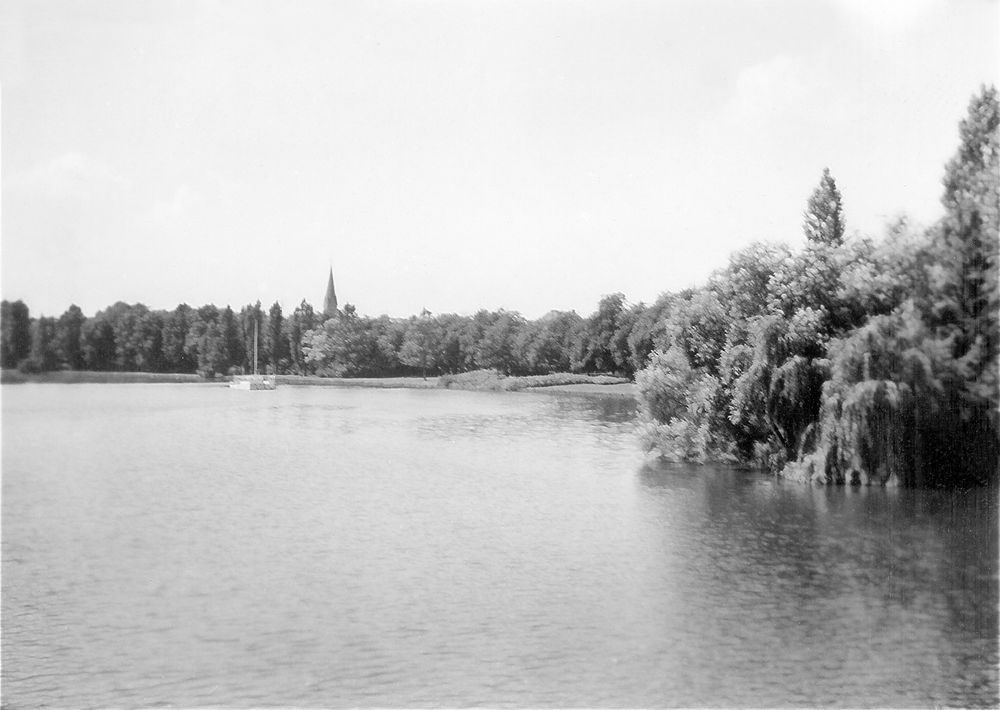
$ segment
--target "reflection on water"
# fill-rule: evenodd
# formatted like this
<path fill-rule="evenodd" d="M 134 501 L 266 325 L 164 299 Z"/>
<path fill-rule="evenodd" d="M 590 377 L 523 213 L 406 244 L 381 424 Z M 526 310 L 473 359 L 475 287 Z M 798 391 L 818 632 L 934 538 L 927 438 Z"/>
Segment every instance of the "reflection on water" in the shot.
<path fill-rule="evenodd" d="M 693 618 L 712 618 L 717 639 L 740 639 L 708 650 L 716 662 L 724 661 L 728 680 L 762 685 L 752 704 L 827 704 L 891 706 L 996 704 L 997 696 L 997 513 L 992 491 L 951 492 L 849 487 L 826 488 L 784 483 L 749 473 L 705 467 L 694 469 L 663 464 L 642 467 L 639 477 L 646 514 L 660 523 L 665 548 L 679 550 L 671 562 L 684 569 L 686 593 L 678 595 Z M 737 690 L 726 699 L 733 704 L 744 704 Z"/>
<path fill-rule="evenodd" d="M 732 469 L 644 464 L 636 443 L 634 400 L 595 396 L 298 388 L 256 393 L 187 385 L 3 387 L 2 686 L 4 707 L 91 706 L 642 706 L 967 706 L 997 703 L 997 512 L 992 493 L 807 487 Z"/>

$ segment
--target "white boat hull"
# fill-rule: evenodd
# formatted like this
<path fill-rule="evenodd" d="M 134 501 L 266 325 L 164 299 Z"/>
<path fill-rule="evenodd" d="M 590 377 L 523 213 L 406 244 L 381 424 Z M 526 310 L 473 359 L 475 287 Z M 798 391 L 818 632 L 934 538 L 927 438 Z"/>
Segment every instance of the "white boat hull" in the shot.
<path fill-rule="evenodd" d="M 272 390 L 276 389 L 276 377 L 273 375 L 245 375 L 243 376 L 234 376 L 229 385 L 230 389 L 247 390 Z"/>

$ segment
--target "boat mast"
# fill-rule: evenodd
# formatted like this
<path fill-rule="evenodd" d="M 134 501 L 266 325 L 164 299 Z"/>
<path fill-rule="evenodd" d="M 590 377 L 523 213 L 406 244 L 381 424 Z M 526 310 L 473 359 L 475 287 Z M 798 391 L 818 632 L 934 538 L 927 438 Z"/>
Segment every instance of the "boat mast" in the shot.
<path fill-rule="evenodd" d="M 258 342 L 258 323 L 255 317 L 254 323 L 255 327 L 254 340 L 254 370 L 253 372 L 254 376 L 257 376 L 257 364 Z"/>

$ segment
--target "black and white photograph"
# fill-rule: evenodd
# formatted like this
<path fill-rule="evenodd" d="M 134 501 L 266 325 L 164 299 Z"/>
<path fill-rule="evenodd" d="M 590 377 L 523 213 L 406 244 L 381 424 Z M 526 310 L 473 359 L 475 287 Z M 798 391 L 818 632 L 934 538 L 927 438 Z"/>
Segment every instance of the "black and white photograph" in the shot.
<path fill-rule="evenodd" d="M 3 0 L 0 20 L 0 710 L 363 708 L 1000 708 L 1000 0 Z"/>

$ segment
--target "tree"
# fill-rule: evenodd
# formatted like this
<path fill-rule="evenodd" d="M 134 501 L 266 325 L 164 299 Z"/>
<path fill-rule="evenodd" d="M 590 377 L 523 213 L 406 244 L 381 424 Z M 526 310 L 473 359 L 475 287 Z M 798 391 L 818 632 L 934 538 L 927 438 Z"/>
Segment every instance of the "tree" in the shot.
<path fill-rule="evenodd" d="M 83 340 L 83 330 L 86 319 L 78 306 L 72 304 L 59 319 L 56 326 L 56 347 L 60 357 L 71 369 L 78 370 L 82 369 L 84 365 Z"/>
<path fill-rule="evenodd" d="M 998 378 L 1000 335 L 1000 293 L 998 289 L 1000 252 L 998 233 L 1000 226 L 1000 112 L 996 87 L 983 87 L 970 103 L 967 117 L 959 123 L 960 145 L 956 154 L 946 166 L 943 201 L 947 213 L 942 225 L 942 302 L 938 309 L 939 338 L 954 337 L 953 355 L 961 361 L 966 372 L 966 389 L 970 398 L 987 400 L 995 428 L 1000 397 Z"/>
<path fill-rule="evenodd" d="M 303 339 L 306 333 L 315 327 L 316 316 L 313 307 L 304 299 L 286 322 L 288 351 L 292 369 L 298 374 L 306 374 L 305 356 L 303 352 Z"/>
<path fill-rule="evenodd" d="M 8 300 L 3 300 L 0 304 L 0 367 L 5 368 L 16 366 L 11 351 L 10 333 L 12 322 L 12 305 Z"/>
<path fill-rule="evenodd" d="M 807 240 L 812 242 L 836 246 L 842 245 L 844 236 L 844 225 L 842 213 L 841 196 L 835 181 L 831 175 L 828 168 L 824 168 L 820 182 L 808 200 L 803 229 Z"/>
<path fill-rule="evenodd" d="M 228 304 L 219 314 L 219 336 L 221 344 L 222 354 L 221 371 L 226 372 L 243 360 L 242 345 L 236 315 Z"/>
<path fill-rule="evenodd" d="M 151 314 L 148 308 L 142 303 L 130 304 L 119 301 L 98 314 L 110 324 L 114 333 L 115 350 L 114 369 L 122 371 L 154 371 L 160 369 L 163 360 L 162 347 L 162 324 L 159 316 Z"/>
<path fill-rule="evenodd" d="M 731 320 L 716 293 L 708 289 L 699 289 L 690 294 L 690 298 L 679 298 L 673 304 L 667 327 L 670 341 L 683 349 L 693 367 L 706 369 L 711 375 L 718 375 L 720 357 L 726 342 L 726 334 Z"/>
<path fill-rule="evenodd" d="M 215 374 L 225 372 L 227 368 L 226 353 L 226 347 L 218 326 L 213 319 L 206 323 L 201 320 L 188 336 L 197 338 L 196 348 L 198 361 L 197 372 L 207 379 L 214 378 Z"/>
<path fill-rule="evenodd" d="M 580 339 L 580 333 L 583 327 L 583 319 L 575 312 L 550 311 L 536 321 L 527 323 L 523 333 L 523 341 L 520 347 L 524 355 L 526 367 L 533 373 L 542 374 L 571 371 L 576 355 L 576 347 Z"/>
<path fill-rule="evenodd" d="M 279 372 L 280 362 L 284 355 L 284 340 L 282 337 L 282 327 L 283 317 L 280 303 L 276 301 L 269 310 L 267 322 L 266 353 L 275 374 Z"/>
<path fill-rule="evenodd" d="M 630 356 L 631 368 L 633 372 L 637 372 L 648 366 L 652 353 L 657 349 L 665 351 L 670 346 L 667 323 L 675 298 L 673 294 L 662 294 L 652 305 L 642 310 L 628 335 L 628 345 Z"/>
<path fill-rule="evenodd" d="M 175 309 L 164 316 L 162 322 L 162 349 L 164 361 L 164 367 L 167 371 L 182 373 L 194 373 L 197 367 L 197 361 L 188 354 L 185 348 L 188 333 L 194 317 L 192 308 L 186 304 L 179 304 Z"/>
<path fill-rule="evenodd" d="M 253 372 L 258 363 L 254 363 L 255 351 L 255 323 L 257 330 L 258 342 L 264 337 L 264 315 L 259 299 L 255 304 L 244 306 L 240 312 L 240 328 L 243 338 L 243 344 L 244 360 L 241 364 L 245 372 Z"/>
<path fill-rule="evenodd" d="M 146 311 L 140 315 L 137 327 L 137 334 L 140 339 L 140 347 L 138 361 L 138 367 L 139 371 L 158 372 L 164 370 L 165 362 L 163 354 L 163 314 L 159 311 Z"/>
<path fill-rule="evenodd" d="M 467 350 L 463 335 L 470 322 L 470 318 L 454 314 L 443 314 L 436 318 L 440 335 L 440 345 L 438 367 L 440 371 L 454 374 L 464 370 L 467 362 L 473 359 L 473 354 Z"/>
<path fill-rule="evenodd" d="M 827 170 L 805 211 L 806 246 L 797 254 L 755 246 L 731 258 L 729 269 L 713 276 L 709 289 L 678 295 L 665 323 L 670 349 L 654 351 L 649 366 L 635 377 L 648 414 L 645 441 L 665 456 L 685 459 L 724 458 L 732 452 L 745 461 L 752 457 L 785 476 L 834 483 L 884 483 L 893 478 L 905 485 L 960 485 L 996 481 L 1000 459 L 1000 395 L 998 391 L 1000 298 L 997 274 L 1000 249 L 1000 109 L 995 88 L 985 89 L 971 101 L 968 117 L 960 123 L 960 148 L 946 167 L 944 198 L 946 216 L 933 228 L 918 233 L 903 220 L 892 224 L 880 245 L 862 237 L 845 240 L 839 193 Z"/>
<path fill-rule="evenodd" d="M 306 333 L 306 342 L 303 347 L 306 359 L 320 374 L 337 377 L 355 377 L 381 374 L 382 352 L 379 343 L 379 335 L 371 319 L 359 317 L 353 304 L 345 304 L 339 317 L 327 319 L 320 327 Z"/>
<path fill-rule="evenodd" d="M 55 341 L 56 337 L 56 322 L 55 318 L 41 316 L 33 322 L 31 348 L 30 353 L 26 361 L 22 362 L 22 366 L 31 371 L 41 372 L 55 370 L 59 364 L 59 359 Z"/>
<path fill-rule="evenodd" d="M 525 326 L 525 319 L 518 313 L 501 309 L 492 316 L 491 323 L 482 331 L 482 335 L 476 346 L 476 360 L 479 367 L 495 369 L 507 375 L 523 372 L 525 359 L 518 347 L 520 334 Z"/>
<path fill-rule="evenodd" d="M 773 294 L 773 278 L 782 271 L 784 265 L 793 259 L 788 245 L 756 242 L 729 256 L 727 268 L 712 275 L 709 288 L 716 293 L 720 302 L 733 320 L 745 320 L 768 313 Z"/>
<path fill-rule="evenodd" d="M 436 366 L 440 344 L 440 334 L 436 322 L 431 316 L 431 312 L 424 308 L 419 316 L 411 317 L 398 357 L 402 364 L 420 369 L 422 378 L 426 379 L 427 369 L 432 369 Z"/>
<path fill-rule="evenodd" d="M 108 371 L 116 369 L 115 357 L 117 348 L 114 329 L 110 321 L 103 312 L 98 312 L 95 317 L 85 322 L 83 332 L 83 346 L 85 367 L 89 370 L 102 371 Z"/>
<path fill-rule="evenodd" d="M 2 333 L 2 347 L 0 347 L 0 367 L 9 368 L 16 367 L 20 361 L 28 357 L 30 353 L 32 340 L 31 327 L 31 321 L 28 306 L 19 300 L 12 303 L 2 301 L 2 314 L 0 314 L 0 333 Z"/>
<path fill-rule="evenodd" d="M 622 344 L 619 331 L 625 310 L 625 298 L 622 292 L 603 296 L 599 303 L 597 311 L 587 319 L 583 345 L 583 356 L 582 369 L 588 372 L 613 372 L 619 370 L 619 362 L 622 358 L 619 352 L 624 345 L 625 357 L 627 359 L 627 336 Z"/>
<path fill-rule="evenodd" d="M 196 362 L 196 371 L 204 377 L 214 377 L 215 373 L 225 371 L 224 364 L 224 348 L 221 341 L 218 325 L 220 313 L 219 309 L 211 303 L 192 310 L 190 324 L 186 338 L 184 349 L 187 356 Z"/>
<path fill-rule="evenodd" d="M 402 349 L 409 325 L 407 320 L 395 318 L 390 318 L 386 315 L 382 315 L 377 320 L 377 340 L 378 350 L 386 372 L 399 374 L 401 365 L 399 354 Z"/>

